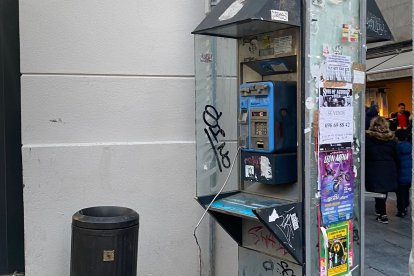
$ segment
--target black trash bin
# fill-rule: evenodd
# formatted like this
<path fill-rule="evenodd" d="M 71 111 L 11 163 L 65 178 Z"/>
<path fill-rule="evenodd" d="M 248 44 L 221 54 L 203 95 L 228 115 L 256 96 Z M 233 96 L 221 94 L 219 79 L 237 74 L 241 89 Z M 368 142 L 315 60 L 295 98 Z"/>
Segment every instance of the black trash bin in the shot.
<path fill-rule="evenodd" d="M 138 213 L 131 209 L 123 207 L 107 206 L 100 206 L 83 209 L 74 214 L 72 218 L 71 268 L 70 269 L 70 276 L 136 276 L 137 272 L 137 253 L 138 241 L 139 217 Z"/>

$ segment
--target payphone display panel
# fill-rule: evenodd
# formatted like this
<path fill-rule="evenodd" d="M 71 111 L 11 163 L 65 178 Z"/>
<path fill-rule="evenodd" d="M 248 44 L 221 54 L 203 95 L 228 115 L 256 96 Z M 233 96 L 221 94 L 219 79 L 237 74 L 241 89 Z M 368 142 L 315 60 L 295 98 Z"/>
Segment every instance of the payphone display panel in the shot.
<path fill-rule="evenodd" d="M 245 83 L 240 86 L 240 133 L 242 144 L 244 144 L 244 151 L 271 153 L 283 153 L 296 152 L 297 142 L 297 138 L 296 129 L 297 125 L 296 116 L 296 84 L 293 82 L 276 82 L 268 81 L 262 82 Z"/>

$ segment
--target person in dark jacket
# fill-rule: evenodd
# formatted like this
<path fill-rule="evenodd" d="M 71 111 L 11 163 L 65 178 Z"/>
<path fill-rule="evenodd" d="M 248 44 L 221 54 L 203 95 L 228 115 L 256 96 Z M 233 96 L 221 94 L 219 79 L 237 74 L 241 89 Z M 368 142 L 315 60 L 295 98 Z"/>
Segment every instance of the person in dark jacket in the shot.
<path fill-rule="evenodd" d="M 407 214 L 407 208 L 409 205 L 409 190 L 411 186 L 412 172 L 412 145 L 410 140 L 410 136 L 406 135 L 404 131 L 397 130 L 395 134 L 398 140 L 397 150 L 399 159 L 398 189 L 396 193 L 397 197 L 397 207 L 398 211 L 397 216 L 400 217 L 405 217 Z"/>
<path fill-rule="evenodd" d="M 375 209 L 378 216 L 376 220 L 382 223 L 388 223 L 388 220 L 386 212 L 386 201 L 388 192 L 395 192 L 398 187 L 398 162 L 397 145 L 395 141 L 395 135 L 389 128 L 388 122 L 382 116 L 377 116 L 372 120 L 369 128 L 366 132 L 366 160 L 365 158 L 366 170 L 365 185 L 367 191 L 384 194 L 384 198 L 375 198 Z"/>
<path fill-rule="evenodd" d="M 379 112 L 378 111 L 378 105 L 375 104 L 375 102 L 371 102 L 371 106 L 366 110 L 366 114 L 365 129 L 368 130 L 372 119 L 378 116 Z"/>

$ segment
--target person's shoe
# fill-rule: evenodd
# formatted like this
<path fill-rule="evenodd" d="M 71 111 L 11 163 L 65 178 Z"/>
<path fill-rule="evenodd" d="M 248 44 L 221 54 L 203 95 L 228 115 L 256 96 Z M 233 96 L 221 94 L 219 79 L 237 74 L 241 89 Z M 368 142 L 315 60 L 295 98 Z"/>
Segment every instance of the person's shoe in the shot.
<path fill-rule="evenodd" d="M 375 214 L 376 216 L 380 216 L 380 214 L 378 210 L 376 208 L 375 210 Z"/>
<path fill-rule="evenodd" d="M 381 215 L 377 217 L 376 220 L 381 223 L 386 224 L 390 223 L 389 222 L 387 216 L 388 215 Z"/>
<path fill-rule="evenodd" d="M 406 212 L 402 211 L 403 212 L 399 212 L 395 215 L 398 217 L 403 218 L 408 214 Z"/>

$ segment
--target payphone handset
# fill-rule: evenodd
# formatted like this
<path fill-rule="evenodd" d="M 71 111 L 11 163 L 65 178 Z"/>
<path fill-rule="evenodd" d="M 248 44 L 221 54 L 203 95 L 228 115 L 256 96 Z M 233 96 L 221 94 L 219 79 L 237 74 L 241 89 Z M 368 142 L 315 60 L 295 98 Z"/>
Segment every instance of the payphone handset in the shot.
<path fill-rule="evenodd" d="M 245 151 L 271 153 L 281 153 L 296 152 L 297 143 L 296 96 L 296 83 L 292 82 L 277 82 L 268 81 L 262 82 L 245 83 L 240 86 L 240 111 L 239 115 L 240 137 L 240 142 Z"/>

